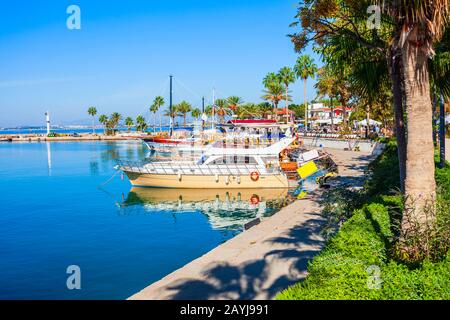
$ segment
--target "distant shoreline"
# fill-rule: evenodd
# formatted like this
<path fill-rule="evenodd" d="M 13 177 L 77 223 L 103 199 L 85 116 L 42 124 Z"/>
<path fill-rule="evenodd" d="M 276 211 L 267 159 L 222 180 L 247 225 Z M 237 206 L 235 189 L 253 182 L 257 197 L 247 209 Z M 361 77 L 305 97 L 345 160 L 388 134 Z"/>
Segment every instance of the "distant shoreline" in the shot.
<path fill-rule="evenodd" d="M 81 142 L 86 141 L 117 141 L 134 140 L 138 140 L 146 134 L 136 135 L 136 132 L 130 132 L 128 136 L 126 132 L 120 132 L 119 134 L 114 136 L 110 136 L 103 134 L 77 134 L 76 136 L 66 135 L 59 136 L 53 137 L 49 137 L 45 134 L 4 134 L 0 133 L 0 142 L 52 142 L 77 141 Z"/>

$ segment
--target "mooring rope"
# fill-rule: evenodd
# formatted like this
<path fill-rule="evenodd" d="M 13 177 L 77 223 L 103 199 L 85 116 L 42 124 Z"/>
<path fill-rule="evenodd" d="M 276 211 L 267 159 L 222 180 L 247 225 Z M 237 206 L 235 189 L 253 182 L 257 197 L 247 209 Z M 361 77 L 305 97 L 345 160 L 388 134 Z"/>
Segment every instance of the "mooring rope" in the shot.
<path fill-rule="evenodd" d="M 105 182 L 99 185 L 98 188 L 102 188 L 103 187 L 109 183 L 114 179 L 117 174 L 121 172 L 122 171 L 118 170 L 113 174 L 114 175 Z"/>

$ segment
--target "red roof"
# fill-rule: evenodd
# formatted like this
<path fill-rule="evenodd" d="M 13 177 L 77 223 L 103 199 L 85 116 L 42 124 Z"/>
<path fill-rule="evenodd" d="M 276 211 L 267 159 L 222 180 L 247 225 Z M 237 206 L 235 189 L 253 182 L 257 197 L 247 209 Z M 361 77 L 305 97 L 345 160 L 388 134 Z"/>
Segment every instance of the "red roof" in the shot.
<path fill-rule="evenodd" d="M 284 109 L 277 111 L 277 115 L 286 115 L 286 110 Z M 295 111 L 289 110 L 289 114 L 294 114 L 294 112 Z"/>

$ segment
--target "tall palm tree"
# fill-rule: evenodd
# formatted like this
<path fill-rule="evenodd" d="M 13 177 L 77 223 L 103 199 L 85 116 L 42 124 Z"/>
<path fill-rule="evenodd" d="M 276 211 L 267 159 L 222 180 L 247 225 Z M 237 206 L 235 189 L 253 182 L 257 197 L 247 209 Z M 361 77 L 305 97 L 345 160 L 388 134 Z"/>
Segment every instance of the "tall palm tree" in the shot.
<path fill-rule="evenodd" d="M 159 96 L 157 96 L 154 100 L 154 101 L 150 108 L 150 112 L 153 113 L 153 130 L 155 133 L 156 129 L 156 114 L 160 108 L 164 105 L 165 102 L 163 97 Z"/>
<path fill-rule="evenodd" d="M 271 102 L 276 110 L 277 108 L 278 110 L 278 105 L 281 100 L 285 97 L 285 90 L 284 86 L 280 83 L 273 82 L 275 83 L 269 83 L 267 89 L 262 92 L 264 92 L 263 99 Z"/>
<path fill-rule="evenodd" d="M 99 122 L 103 125 L 104 129 L 104 134 L 106 134 L 108 119 L 109 118 L 105 115 L 100 115 L 99 120 Z"/>
<path fill-rule="evenodd" d="M 308 125 L 308 110 L 307 105 L 308 107 L 307 90 L 307 82 L 308 78 L 314 78 L 318 70 L 317 66 L 309 55 L 303 55 L 298 58 L 295 66 L 294 71 L 297 77 L 302 79 L 304 84 L 304 103 L 306 107 L 305 110 L 305 129 Z M 342 111 L 345 113 L 347 110 Z"/>
<path fill-rule="evenodd" d="M 394 43 L 401 53 L 402 70 L 404 82 L 404 92 L 406 103 L 406 112 L 408 121 L 407 130 L 407 146 L 405 192 L 407 209 L 403 214 L 402 230 L 411 230 L 410 221 L 419 221 L 422 226 L 426 226 L 427 222 L 435 217 L 427 213 L 426 207 L 435 202 L 436 194 L 434 147 L 432 136 L 432 111 L 430 93 L 429 70 L 428 60 L 434 56 L 434 44 L 440 40 L 446 28 L 450 15 L 450 4 L 448 0 L 385 1 L 377 0 L 376 3 L 383 4 L 382 10 L 389 15 L 395 25 L 396 38 L 399 40 Z"/>
<path fill-rule="evenodd" d="M 289 102 L 289 86 L 290 84 L 295 82 L 296 78 L 296 75 L 293 70 L 289 67 L 283 67 L 279 72 L 277 76 L 280 80 L 280 82 L 284 84 L 286 90 L 285 99 L 286 103 L 285 105 L 286 119 L 286 123 L 290 122 L 289 121 L 289 114 L 288 110 Z"/>
<path fill-rule="evenodd" d="M 88 114 L 92 117 L 92 124 L 93 132 L 95 135 L 95 117 L 97 114 L 97 110 L 96 108 L 91 106 L 88 110 Z"/>
<path fill-rule="evenodd" d="M 134 124 L 133 118 L 129 117 L 128 116 L 125 120 L 125 124 L 128 128 L 128 132 L 132 131 L 131 130 L 131 128 Z"/>
<path fill-rule="evenodd" d="M 177 112 L 183 116 L 184 126 L 188 125 L 187 124 L 187 114 L 192 111 L 192 106 L 187 102 L 186 101 L 182 101 L 182 102 L 178 104 L 176 108 Z"/>
<path fill-rule="evenodd" d="M 275 83 L 279 83 L 280 81 L 280 80 L 276 73 L 272 72 L 271 72 L 267 74 L 263 80 L 263 83 L 264 87 L 268 89 L 271 84 Z"/>

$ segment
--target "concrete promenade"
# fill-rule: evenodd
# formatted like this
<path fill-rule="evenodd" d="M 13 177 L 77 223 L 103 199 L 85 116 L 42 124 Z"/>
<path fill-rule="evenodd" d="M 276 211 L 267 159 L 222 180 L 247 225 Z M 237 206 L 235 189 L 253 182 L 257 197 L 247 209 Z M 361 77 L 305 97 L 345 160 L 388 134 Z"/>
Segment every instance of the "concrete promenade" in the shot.
<path fill-rule="evenodd" d="M 325 243 L 320 234 L 321 225 L 326 221 L 321 215 L 321 207 L 319 203 L 321 195 L 318 193 L 305 199 L 297 201 L 251 229 L 246 231 L 148 287 L 130 298 L 138 300 L 151 299 L 161 300 L 172 299 L 189 299 L 200 300 L 205 299 L 220 300 L 273 299 L 277 293 L 302 279 L 306 276 L 307 264 L 323 247 Z M 341 182 L 356 185 L 363 185 L 365 170 L 372 157 L 367 153 L 333 150 L 327 150 L 339 165 Z"/>

